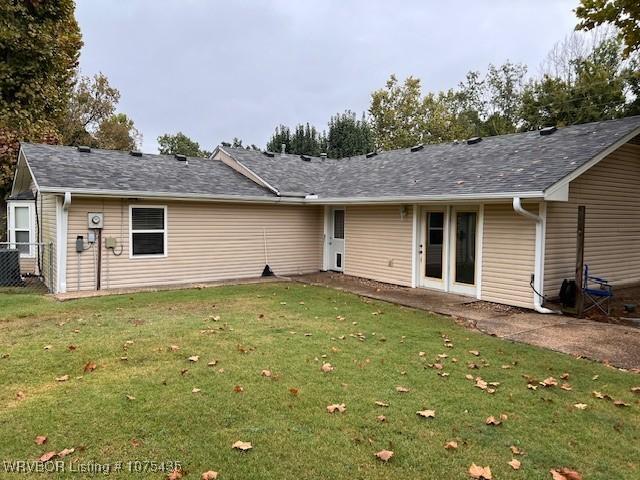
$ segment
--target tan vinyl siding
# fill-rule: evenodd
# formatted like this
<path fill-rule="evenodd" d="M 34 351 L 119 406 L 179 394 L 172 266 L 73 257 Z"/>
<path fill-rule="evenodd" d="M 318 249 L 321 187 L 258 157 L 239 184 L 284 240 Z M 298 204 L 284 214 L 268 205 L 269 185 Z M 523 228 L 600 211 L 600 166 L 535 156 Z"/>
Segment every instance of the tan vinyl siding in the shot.
<path fill-rule="evenodd" d="M 41 230 L 40 235 L 41 240 L 44 244 L 43 251 L 43 272 L 45 283 L 51 290 L 55 290 L 56 286 L 57 273 L 56 250 L 57 221 L 56 216 L 56 196 L 52 194 L 42 194 L 38 201 L 40 226 Z"/>
<path fill-rule="evenodd" d="M 606 278 L 616 285 L 640 281 L 640 146 L 626 144 L 570 183 L 569 202 L 549 202 L 547 212 L 545 270 L 545 294 L 557 298 L 563 278 L 574 278 L 576 237 L 577 209 L 579 205 L 586 205 L 585 252 L 585 264 L 589 264 L 592 274 Z"/>
<path fill-rule="evenodd" d="M 413 224 L 411 207 L 406 207 L 404 218 L 401 217 L 402 206 L 398 205 L 390 206 L 350 206 L 346 208 L 345 219 L 345 259 L 344 266 L 346 274 L 377 280 L 383 282 L 407 286 L 411 286 L 412 268 L 412 261 L 411 257 Z"/>
<path fill-rule="evenodd" d="M 103 239 L 110 236 L 118 239 L 117 254 L 123 248 L 120 257 L 103 248 L 102 289 L 191 283 L 260 276 L 265 265 L 264 239 L 263 232 L 266 228 L 269 264 L 275 273 L 283 275 L 319 271 L 322 264 L 323 216 L 321 207 L 305 206 L 230 204 L 199 202 L 154 202 L 149 204 L 167 206 L 167 257 L 129 258 L 129 202 L 125 200 L 96 200 L 75 198 L 71 206 L 69 216 L 67 286 L 68 291 L 95 289 L 95 271 L 94 248 L 78 255 L 75 249 L 76 235 L 87 236 L 87 212 L 104 212 L 105 224 Z M 80 267 L 80 285 L 78 281 L 78 267 Z M 150 203 L 136 202 L 135 205 L 145 205 Z"/>
<path fill-rule="evenodd" d="M 483 300 L 529 308 L 533 308 L 533 293 L 530 287 L 530 275 L 534 272 L 535 260 L 535 222 L 515 213 L 511 204 L 487 204 L 484 208 L 482 274 L 481 294 Z M 526 204 L 525 208 L 533 213 L 538 213 L 538 204 Z"/>

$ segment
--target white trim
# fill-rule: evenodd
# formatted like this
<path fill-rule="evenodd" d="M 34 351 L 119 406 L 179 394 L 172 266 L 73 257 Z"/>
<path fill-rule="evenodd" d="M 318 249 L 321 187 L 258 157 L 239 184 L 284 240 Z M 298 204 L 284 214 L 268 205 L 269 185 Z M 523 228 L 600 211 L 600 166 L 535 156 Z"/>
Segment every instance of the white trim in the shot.
<path fill-rule="evenodd" d="M 278 189 L 270 184 L 259 175 L 252 170 L 234 157 L 233 155 L 228 152 L 222 147 L 216 147 L 216 154 L 218 151 L 222 152 L 234 162 L 236 163 L 240 170 L 244 170 L 244 172 L 240 172 L 246 177 L 253 180 L 257 183 L 273 192 L 274 194 L 279 195 L 280 193 Z M 226 164 L 223 158 L 219 160 Z M 251 178 L 255 176 L 255 180 Z"/>
<path fill-rule="evenodd" d="M 483 241 L 484 219 L 484 204 L 480 204 L 478 211 L 478 216 L 476 232 L 477 232 L 476 239 L 476 297 L 479 301 L 482 297 L 482 283 L 483 251 Z"/>
<path fill-rule="evenodd" d="M 67 191 L 64 197 L 56 197 L 56 249 L 57 271 L 57 276 L 56 289 L 57 293 L 65 293 L 67 290 L 67 277 L 66 273 L 67 269 L 68 228 L 68 211 L 71 201 L 71 194 Z"/>
<path fill-rule="evenodd" d="M 346 241 L 347 219 L 346 208 L 342 206 L 338 207 L 329 208 L 329 231 L 328 241 L 342 240 L 342 250 L 337 252 L 332 246 L 328 246 L 328 270 L 340 272 L 344 272 L 345 268 L 346 252 Z M 337 239 L 334 237 L 335 219 L 335 211 L 343 211 L 343 239 Z M 337 253 L 341 254 L 341 258 L 340 267 L 337 266 Z"/>
<path fill-rule="evenodd" d="M 164 258 L 168 256 L 168 218 L 167 211 L 168 213 L 167 205 L 129 204 L 129 258 L 137 260 L 141 259 Z M 136 230 L 134 231 L 132 225 L 132 210 L 135 209 L 163 209 L 164 213 L 163 217 L 164 221 L 163 236 L 163 254 L 141 254 L 133 255 L 133 233 L 160 233 L 160 230 Z"/>
<path fill-rule="evenodd" d="M 20 253 L 20 258 L 26 258 L 31 259 L 36 258 L 36 250 L 33 244 L 37 242 L 36 236 L 35 215 L 35 200 L 7 200 L 7 239 L 10 244 L 21 243 L 16 241 L 15 235 L 16 231 L 15 222 L 16 219 L 15 208 L 28 208 L 28 230 L 19 229 L 20 232 L 28 231 L 29 235 L 29 240 L 25 243 L 30 243 L 28 253 Z"/>
<path fill-rule="evenodd" d="M 329 244 L 330 226 L 331 214 L 331 208 L 325 204 L 323 214 L 324 215 L 323 222 L 323 246 L 322 271 L 329 271 L 329 259 L 330 255 Z"/>
<path fill-rule="evenodd" d="M 413 205 L 412 208 L 413 217 L 412 228 L 412 267 L 411 288 L 416 288 L 419 283 L 418 277 L 419 273 L 419 269 L 420 261 L 418 250 L 419 238 L 419 205 Z"/>
<path fill-rule="evenodd" d="M 450 229 L 449 242 L 450 246 L 449 255 L 449 275 L 447 283 L 448 291 L 462 295 L 477 296 L 478 268 L 478 245 L 477 241 L 478 237 L 479 205 L 466 205 L 468 206 L 452 207 L 450 217 Z M 458 283 L 455 281 L 456 267 L 456 221 L 458 213 L 476 213 L 476 236 L 474 258 L 474 284 L 469 284 Z"/>
<path fill-rule="evenodd" d="M 418 277 L 420 286 L 427 288 L 446 291 L 446 271 L 448 268 L 448 245 L 448 211 L 447 207 L 437 206 L 423 207 L 420 212 L 420 236 L 419 249 L 423 251 L 420 259 Z M 436 212 L 443 213 L 442 249 L 441 256 L 442 278 L 438 279 L 433 277 L 426 277 L 426 262 L 429 233 L 427 230 L 427 214 Z"/>
<path fill-rule="evenodd" d="M 566 187 L 570 182 L 578 177 L 594 166 L 606 157 L 636 136 L 640 134 L 640 127 L 638 127 L 608 147 L 599 154 L 564 177 L 543 191 L 545 200 L 553 200 L 553 196 L 558 190 Z M 514 197 L 522 197 L 522 195 L 514 195 Z"/>

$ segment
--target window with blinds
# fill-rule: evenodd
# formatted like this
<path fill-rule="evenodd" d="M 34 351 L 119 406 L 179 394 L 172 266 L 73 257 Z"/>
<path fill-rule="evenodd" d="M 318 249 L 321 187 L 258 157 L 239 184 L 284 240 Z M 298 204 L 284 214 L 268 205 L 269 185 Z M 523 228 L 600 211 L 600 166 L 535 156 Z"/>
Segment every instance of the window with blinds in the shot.
<path fill-rule="evenodd" d="M 131 207 L 130 213 L 131 231 L 131 256 L 166 256 L 166 207 Z"/>

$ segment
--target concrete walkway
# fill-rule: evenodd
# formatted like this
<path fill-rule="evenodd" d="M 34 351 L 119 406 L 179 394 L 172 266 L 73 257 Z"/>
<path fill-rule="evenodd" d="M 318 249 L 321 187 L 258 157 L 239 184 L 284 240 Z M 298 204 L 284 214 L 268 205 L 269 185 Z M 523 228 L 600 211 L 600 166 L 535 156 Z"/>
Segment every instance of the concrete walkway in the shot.
<path fill-rule="evenodd" d="M 472 298 L 425 289 L 411 289 L 329 272 L 315 274 L 296 276 L 291 279 L 305 283 L 330 287 L 367 297 L 453 317 L 459 323 L 497 337 L 529 344 L 576 356 L 580 356 L 611 364 L 617 367 L 640 371 L 640 328 L 603 323 L 560 315 L 543 315 L 531 311 L 478 301 Z"/>

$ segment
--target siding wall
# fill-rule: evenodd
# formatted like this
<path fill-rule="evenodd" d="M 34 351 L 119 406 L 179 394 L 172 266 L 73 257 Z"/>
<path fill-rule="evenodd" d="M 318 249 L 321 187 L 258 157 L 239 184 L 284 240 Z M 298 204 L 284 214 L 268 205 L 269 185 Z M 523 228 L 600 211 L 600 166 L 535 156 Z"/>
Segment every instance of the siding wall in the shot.
<path fill-rule="evenodd" d="M 96 273 L 94 250 L 88 250 L 79 255 L 75 251 L 76 235 L 87 237 L 87 212 L 104 212 L 106 223 L 102 238 L 115 237 L 118 241 L 118 252 L 122 244 L 122 255 L 114 256 L 112 252 L 103 248 L 102 285 L 103 289 L 175 284 L 255 277 L 261 274 L 265 264 L 263 228 L 267 233 L 269 264 L 275 273 L 283 275 L 319 271 L 322 265 L 323 215 L 321 207 L 307 206 L 218 204 L 203 202 L 152 202 L 156 205 L 167 205 L 168 238 L 167 243 L 168 257 L 129 259 L 129 202 L 125 200 L 100 200 L 75 198 L 70 208 L 67 244 L 67 291 L 95 289 Z M 136 205 L 150 204 L 135 201 Z"/>
<path fill-rule="evenodd" d="M 533 308 L 533 293 L 530 287 L 530 275 L 534 272 L 535 258 L 535 222 L 527 219 L 515 213 L 511 204 L 485 204 L 484 212 L 482 271 L 482 299 L 488 301 L 528 308 Z M 528 204 L 523 206 L 533 213 L 538 213 L 538 204 Z"/>
<path fill-rule="evenodd" d="M 586 205 L 585 250 L 585 264 L 589 264 L 594 275 L 606 278 L 615 284 L 621 284 L 640 281 L 640 145 L 626 144 L 579 177 L 570 183 L 569 202 L 549 202 L 547 212 L 545 270 L 545 294 L 557 297 L 563 278 L 574 278 L 577 214 L 577 206 Z"/>
<path fill-rule="evenodd" d="M 38 200 L 38 204 L 40 221 L 40 241 L 44 243 L 42 264 L 45 283 L 50 289 L 55 291 L 57 275 L 56 248 L 57 223 L 56 218 L 56 196 L 52 194 L 42 194 Z M 52 243 L 52 248 L 48 245 Z M 49 264 L 52 259 L 52 265 Z"/>
<path fill-rule="evenodd" d="M 412 240 L 413 224 L 411 207 L 406 207 L 406 215 L 401 219 L 401 206 L 396 204 L 391 206 L 347 206 L 345 214 L 345 257 L 344 270 L 346 274 L 367 278 L 383 282 L 407 286 L 411 286 L 412 248 Z"/>

